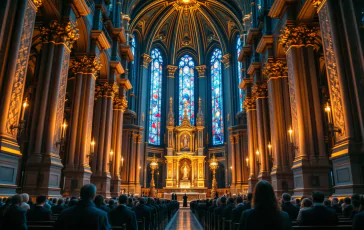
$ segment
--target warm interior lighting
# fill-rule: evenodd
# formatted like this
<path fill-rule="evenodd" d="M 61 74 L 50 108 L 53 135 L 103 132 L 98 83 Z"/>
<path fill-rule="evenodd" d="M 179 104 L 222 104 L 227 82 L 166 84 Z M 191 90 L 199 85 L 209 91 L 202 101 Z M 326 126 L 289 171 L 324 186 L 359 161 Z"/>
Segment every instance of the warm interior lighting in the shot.
<path fill-rule="evenodd" d="M 91 145 L 92 147 L 96 145 L 95 144 L 94 138 L 91 142 Z"/>
<path fill-rule="evenodd" d="M 23 104 L 24 109 L 28 106 L 27 99 L 28 98 L 26 98 Z"/>
<path fill-rule="evenodd" d="M 189 3 L 191 1 L 189 0 L 182 0 L 183 3 Z"/>
<path fill-rule="evenodd" d="M 62 126 L 65 131 L 67 127 L 67 124 L 64 120 L 64 124 L 63 122 Z"/>
<path fill-rule="evenodd" d="M 331 109 L 328 103 L 327 103 L 325 107 L 325 112 L 330 113 Z"/>
<path fill-rule="evenodd" d="M 231 169 L 234 167 L 230 166 L 230 170 Z"/>
<path fill-rule="evenodd" d="M 271 143 L 268 144 L 268 149 L 270 150 L 272 147 Z"/>
<path fill-rule="evenodd" d="M 260 153 L 259 154 L 259 150 L 258 151 L 257 149 L 256 154 L 258 157 Z"/>
<path fill-rule="evenodd" d="M 139 166 L 139 169 L 141 169 L 141 166 Z"/>
<path fill-rule="evenodd" d="M 113 150 L 111 150 L 110 153 L 111 157 L 114 153 Z"/>
<path fill-rule="evenodd" d="M 293 132 L 293 131 L 291 127 L 288 131 L 289 135 L 292 136 Z"/>
<path fill-rule="evenodd" d="M 248 156 L 246 159 L 245 158 L 247 165 L 249 161 L 249 160 Z"/>

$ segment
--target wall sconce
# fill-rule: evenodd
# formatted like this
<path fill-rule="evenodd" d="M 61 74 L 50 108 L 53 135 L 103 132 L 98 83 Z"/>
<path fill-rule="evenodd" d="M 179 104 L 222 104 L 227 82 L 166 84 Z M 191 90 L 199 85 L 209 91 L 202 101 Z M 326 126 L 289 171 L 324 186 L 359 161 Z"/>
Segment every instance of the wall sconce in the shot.
<path fill-rule="evenodd" d="M 290 127 L 288 131 L 290 144 L 292 156 L 294 160 L 295 156 L 295 150 L 298 150 L 298 146 L 295 146 L 295 144 L 293 140 L 293 129 Z M 288 155 L 287 157 L 287 162 L 288 160 Z"/>
<path fill-rule="evenodd" d="M 110 174 L 112 170 L 113 157 L 114 153 L 112 149 L 110 150 L 110 154 L 109 169 Z"/>
<path fill-rule="evenodd" d="M 258 174 L 260 171 L 260 166 L 261 164 L 259 159 L 260 155 L 260 153 L 258 149 L 257 148 L 256 155 L 257 157 L 256 162 L 258 169 Z"/>
<path fill-rule="evenodd" d="M 246 160 L 246 166 L 249 170 L 249 158 L 248 157 L 244 160 Z"/>
<path fill-rule="evenodd" d="M 56 142 L 56 146 L 60 146 L 62 152 L 63 151 L 64 151 L 65 142 L 66 138 L 67 126 L 68 126 L 66 122 L 66 120 L 64 120 L 63 124 L 61 126 L 61 138 L 59 142 Z"/>
<path fill-rule="evenodd" d="M 96 144 L 94 139 L 93 138 L 90 144 L 90 154 L 86 155 L 86 156 L 89 160 L 89 165 L 93 164 L 92 163 L 92 159 L 94 154 L 95 143 Z"/>
<path fill-rule="evenodd" d="M 329 132 L 333 134 L 333 133 L 338 132 L 336 133 L 340 133 L 343 131 L 339 128 L 334 126 L 333 118 L 332 117 L 331 112 L 331 108 L 329 104 L 330 103 L 326 103 L 325 109 L 324 109 L 327 115 L 328 120 L 328 124 Z"/>
<path fill-rule="evenodd" d="M 274 157 L 273 159 L 272 150 L 272 146 L 270 142 L 268 144 L 268 150 L 269 160 L 271 165 L 268 167 L 273 167 Z"/>
<path fill-rule="evenodd" d="M 28 101 L 26 97 L 22 105 L 21 116 L 21 118 L 18 124 L 19 125 L 11 125 L 10 128 L 11 130 L 16 129 L 18 130 L 17 135 L 17 137 L 20 137 L 25 128 L 25 126 L 26 120 L 24 119 L 25 115 L 26 108 L 27 108 L 29 104 L 28 105 Z"/>

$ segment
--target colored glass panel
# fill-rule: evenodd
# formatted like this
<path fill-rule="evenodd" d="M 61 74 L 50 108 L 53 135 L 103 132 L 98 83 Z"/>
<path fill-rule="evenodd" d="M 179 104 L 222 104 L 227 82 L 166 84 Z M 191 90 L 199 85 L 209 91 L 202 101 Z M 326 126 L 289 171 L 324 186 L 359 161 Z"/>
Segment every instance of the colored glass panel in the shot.
<path fill-rule="evenodd" d="M 188 55 L 184 55 L 181 59 L 179 63 L 179 123 L 181 124 L 183 117 L 185 105 L 187 105 L 187 113 L 191 121 L 191 124 L 194 124 L 195 120 L 194 113 L 194 69 L 195 65 L 193 60 L 191 56 Z"/>
<path fill-rule="evenodd" d="M 212 55 L 210 64 L 211 66 L 211 85 L 212 107 L 212 141 L 213 145 L 220 145 L 224 143 L 224 131 L 223 110 L 223 106 L 222 83 L 222 70 L 221 63 L 222 53 L 220 49 L 215 49 Z"/>
<path fill-rule="evenodd" d="M 133 36 L 131 43 L 131 50 L 133 54 L 134 58 L 135 56 L 136 46 L 136 42 L 134 37 Z M 134 63 L 134 61 L 131 62 Z"/>
<path fill-rule="evenodd" d="M 238 81 L 238 85 L 240 85 L 241 82 L 243 77 L 241 69 L 242 69 L 242 63 L 238 61 L 238 58 L 242 49 L 242 44 L 240 39 L 240 35 L 238 35 L 237 38 L 237 44 L 236 46 L 237 56 L 236 60 L 237 64 Z M 245 99 L 245 91 L 239 88 L 238 90 L 239 96 L 239 111 L 242 111 L 243 109 L 242 107 L 244 99 Z"/>
<path fill-rule="evenodd" d="M 149 138 L 148 143 L 155 145 L 160 145 L 161 121 L 161 108 L 162 84 L 162 80 L 163 60 L 160 51 L 156 48 L 152 50 L 151 55 L 152 60 L 151 65 L 151 72 L 150 95 L 150 102 L 149 107 L 150 105 L 149 118 Z"/>

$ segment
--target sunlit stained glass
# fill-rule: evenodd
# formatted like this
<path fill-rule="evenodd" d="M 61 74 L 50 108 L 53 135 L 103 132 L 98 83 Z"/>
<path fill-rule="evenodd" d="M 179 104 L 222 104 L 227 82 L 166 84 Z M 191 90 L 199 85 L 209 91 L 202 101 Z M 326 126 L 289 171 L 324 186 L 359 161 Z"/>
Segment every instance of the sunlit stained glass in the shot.
<path fill-rule="evenodd" d="M 161 109 L 162 79 L 163 61 L 160 50 L 156 48 L 152 50 L 151 55 L 152 60 L 151 65 L 151 74 L 150 93 L 150 97 L 149 126 L 149 144 L 160 145 L 161 118 Z"/>
<path fill-rule="evenodd" d="M 187 104 L 187 113 L 191 121 L 191 124 L 194 124 L 195 120 L 194 113 L 194 67 L 195 65 L 193 60 L 191 56 L 187 55 L 184 55 L 181 59 L 179 63 L 179 123 L 181 124 L 183 117 L 184 112 L 185 104 Z"/>
<path fill-rule="evenodd" d="M 221 63 L 222 53 L 220 49 L 215 49 L 212 55 L 210 65 L 211 63 L 211 84 L 212 106 L 212 141 L 213 145 L 219 145 L 224 143 L 224 131 L 223 110 L 223 106 L 222 83 L 222 72 Z"/>
<path fill-rule="evenodd" d="M 133 37 L 131 41 L 131 50 L 133 54 L 134 58 L 135 58 L 136 44 L 135 37 Z M 134 61 L 131 62 L 134 63 Z"/>
<path fill-rule="evenodd" d="M 242 75 L 241 68 L 242 70 L 242 63 L 238 61 L 238 58 L 242 49 L 242 44 L 240 39 L 240 35 L 238 35 L 237 38 L 237 43 L 236 48 L 237 56 L 236 60 L 237 64 L 236 67 L 237 65 L 238 80 L 238 84 L 240 84 L 242 80 L 243 76 Z M 240 111 L 243 110 L 242 105 L 245 98 L 245 91 L 239 88 L 238 90 L 239 94 L 239 109 Z"/>

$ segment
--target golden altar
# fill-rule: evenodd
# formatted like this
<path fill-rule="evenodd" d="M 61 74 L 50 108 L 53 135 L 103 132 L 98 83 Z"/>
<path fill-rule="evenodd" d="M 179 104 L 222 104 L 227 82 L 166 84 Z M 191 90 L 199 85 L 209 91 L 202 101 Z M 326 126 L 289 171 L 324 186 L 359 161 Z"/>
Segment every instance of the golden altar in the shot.
<path fill-rule="evenodd" d="M 167 127 L 167 136 L 168 140 L 167 155 L 165 156 L 167 164 L 166 185 L 165 190 L 180 192 L 187 189 L 202 190 L 206 189 L 205 184 L 205 177 L 204 173 L 205 161 L 203 142 L 204 120 L 201 108 L 201 98 L 199 101 L 199 108 L 196 121 L 196 126 L 192 125 L 188 116 L 186 106 L 185 106 L 183 118 L 181 125 L 174 127 L 174 115 L 172 109 L 172 97 L 170 103 L 170 109 L 168 114 Z"/>

